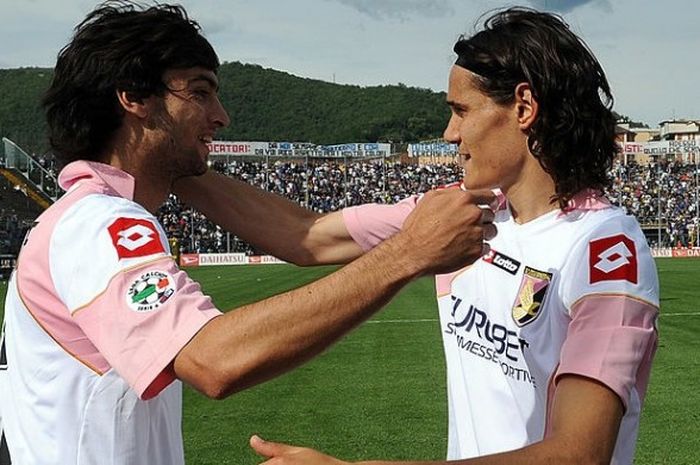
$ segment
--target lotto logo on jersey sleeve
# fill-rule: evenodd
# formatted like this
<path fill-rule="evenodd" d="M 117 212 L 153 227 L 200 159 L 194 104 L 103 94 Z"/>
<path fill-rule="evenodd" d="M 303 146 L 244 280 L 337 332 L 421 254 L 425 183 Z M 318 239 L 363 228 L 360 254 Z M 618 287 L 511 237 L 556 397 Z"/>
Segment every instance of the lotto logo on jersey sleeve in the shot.
<path fill-rule="evenodd" d="M 153 222 L 145 219 L 127 218 L 119 218 L 108 227 L 109 233 L 119 258 L 130 258 L 150 255 L 165 252 L 156 227 Z"/>
<path fill-rule="evenodd" d="M 590 284 L 592 284 L 603 281 L 625 280 L 634 284 L 638 283 L 638 276 L 637 253 L 634 241 L 622 234 L 613 236 L 591 241 L 589 245 L 589 262 Z"/>

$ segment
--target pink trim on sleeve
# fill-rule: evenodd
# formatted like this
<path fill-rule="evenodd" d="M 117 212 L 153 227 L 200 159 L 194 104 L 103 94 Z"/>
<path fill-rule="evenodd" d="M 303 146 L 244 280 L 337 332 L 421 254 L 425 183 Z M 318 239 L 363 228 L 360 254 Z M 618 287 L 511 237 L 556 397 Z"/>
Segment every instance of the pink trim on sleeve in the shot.
<path fill-rule="evenodd" d="M 185 272 L 179 270 L 172 259 L 168 258 L 120 273 L 112 279 L 106 291 L 87 306 L 78 310 L 73 314 L 77 323 L 110 364 L 144 400 L 155 396 L 176 378 L 170 366 L 177 354 L 208 321 L 221 314 L 214 306 L 209 297 L 202 293 L 199 285 L 190 279 Z M 131 304 L 128 296 L 129 288 L 146 274 L 155 271 L 169 275 L 175 290 L 160 306 L 151 310 Z"/>
<path fill-rule="evenodd" d="M 556 380 L 567 374 L 581 375 L 599 381 L 615 392 L 620 397 L 626 410 L 633 387 L 638 391 L 639 398 L 643 399 L 648 381 L 650 368 L 656 348 L 657 338 L 655 323 L 659 310 L 652 304 L 623 295 L 592 295 L 583 298 L 574 305 L 571 312 L 572 318 L 565 341 L 561 350 L 560 365 L 556 375 Z"/>
<path fill-rule="evenodd" d="M 369 204 L 346 208 L 342 212 L 345 225 L 353 240 L 366 251 L 370 250 L 381 242 L 397 233 L 401 228 L 406 218 L 413 210 L 418 202 L 419 196 L 411 196 L 394 205 Z"/>
<path fill-rule="evenodd" d="M 451 292 L 451 286 L 452 282 L 456 275 L 460 273 L 460 271 L 452 273 L 436 275 L 435 278 L 436 293 L 438 297 L 445 295 Z"/>

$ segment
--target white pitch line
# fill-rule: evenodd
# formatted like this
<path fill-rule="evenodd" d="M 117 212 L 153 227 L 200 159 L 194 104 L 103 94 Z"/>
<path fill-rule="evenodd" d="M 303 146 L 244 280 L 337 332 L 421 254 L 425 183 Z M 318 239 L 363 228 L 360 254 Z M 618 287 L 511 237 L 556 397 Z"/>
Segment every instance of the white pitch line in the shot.
<path fill-rule="evenodd" d="M 699 316 L 700 314 L 700 312 L 686 312 L 682 313 L 661 313 L 660 316 Z"/>
<path fill-rule="evenodd" d="M 391 323 L 409 323 L 432 322 L 436 322 L 440 320 L 436 319 L 408 319 L 406 320 L 371 320 L 366 322 L 366 324 Z"/>

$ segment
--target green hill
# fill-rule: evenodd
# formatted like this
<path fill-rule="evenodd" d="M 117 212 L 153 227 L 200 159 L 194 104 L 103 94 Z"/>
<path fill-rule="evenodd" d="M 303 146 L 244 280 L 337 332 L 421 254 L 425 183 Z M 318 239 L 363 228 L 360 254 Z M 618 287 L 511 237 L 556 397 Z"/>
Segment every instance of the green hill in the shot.
<path fill-rule="evenodd" d="M 220 132 L 219 138 L 230 140 L 306 141 L 321 144 L 374 141 L 409 142 L 440 137 L 449 116 L 444 94 L 425 89 L 407 87 L 401 84 L 388 86 L 363 87 L 336 84 L 294 76 L 286 73 L 253 65 L 235 62 L 223 64 L 219 70 L 221 101 L 231 116 L 232 124 Z M 39 103 L 43 93 L 50 83 L 52 69 L 22 68 L 18 69 L 0 69 L 0 136 L 8 137 L 30 151 L 43 154 L 48 148 L 45 133 L 45 122 Z"/>

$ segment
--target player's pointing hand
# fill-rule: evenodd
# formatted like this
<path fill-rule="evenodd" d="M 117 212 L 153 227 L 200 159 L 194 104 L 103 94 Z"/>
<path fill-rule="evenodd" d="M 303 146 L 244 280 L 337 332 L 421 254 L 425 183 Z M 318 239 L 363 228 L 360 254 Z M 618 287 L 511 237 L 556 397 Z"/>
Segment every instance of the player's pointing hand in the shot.
<path fill-rule="evenodd" d="M 264 440 L 255 434 L 250 439 L 250 444 L 256 453 L 268 459 L 260 465 L 348 465 L 348 463 L 321 453 L 313 449 L 293 446 Z"/>

